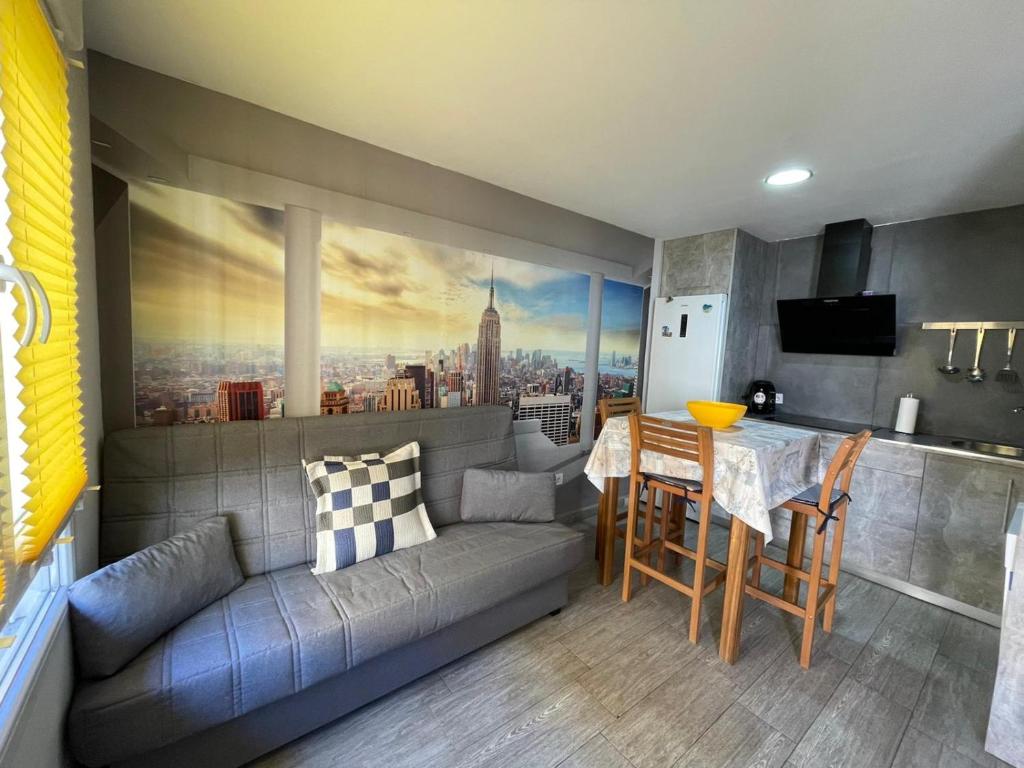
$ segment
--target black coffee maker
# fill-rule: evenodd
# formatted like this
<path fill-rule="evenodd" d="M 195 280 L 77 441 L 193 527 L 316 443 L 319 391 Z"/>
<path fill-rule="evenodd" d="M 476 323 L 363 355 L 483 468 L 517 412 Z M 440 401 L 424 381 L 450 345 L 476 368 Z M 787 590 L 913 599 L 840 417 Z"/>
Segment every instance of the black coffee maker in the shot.
<path fill-rule="evenodd" d="M 770 381 L 764 380 L 755 380 L 750 385 L 744 396 L 748 406 L 748 413 L 758 416 L 770 416 L 775 413 L 776 391 L 774 384 Z"/>

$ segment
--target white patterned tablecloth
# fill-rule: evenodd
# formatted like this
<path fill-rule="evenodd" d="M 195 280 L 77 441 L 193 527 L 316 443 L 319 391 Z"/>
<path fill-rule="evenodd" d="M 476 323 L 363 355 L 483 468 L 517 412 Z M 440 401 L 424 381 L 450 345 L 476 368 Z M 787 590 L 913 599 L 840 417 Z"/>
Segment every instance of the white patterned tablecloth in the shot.
<path fill-rule="evenodd" d="M 767 542 L 772 539 L 770 511 L 818 481 L 820 438 L 817 432 L 771 422 L 743 419 L 728 430 L 714 430 L 714 474 L 713 495 L 719 505 L 765 535 Z M 592 483 L 602 490 L 606 477 L 627 477 L 630 473 L 630 434 L 628 417 L 609 418 L 595 444 L 584 471 Z M 641 471 L 694 480 L 702 480 L 702 471 L 698 463 L 644 451 L 641 457 Z M 660 418 L 690 422 L 694 421 L 687 410 L 650 414 Z"/>

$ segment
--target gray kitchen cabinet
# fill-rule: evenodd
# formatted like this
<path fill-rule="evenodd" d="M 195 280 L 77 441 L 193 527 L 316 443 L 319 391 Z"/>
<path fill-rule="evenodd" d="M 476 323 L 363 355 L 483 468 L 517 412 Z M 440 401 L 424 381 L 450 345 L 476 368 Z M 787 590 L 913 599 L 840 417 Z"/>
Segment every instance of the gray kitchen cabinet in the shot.
<path fill-rule="evenodd" d="M 927 452 L 909 582 L 915 585 L 996 614 L 1001 610 L 1004 573 L 1004 527 L 1007 511 L 1024 499 L 1024 468 Z"/>

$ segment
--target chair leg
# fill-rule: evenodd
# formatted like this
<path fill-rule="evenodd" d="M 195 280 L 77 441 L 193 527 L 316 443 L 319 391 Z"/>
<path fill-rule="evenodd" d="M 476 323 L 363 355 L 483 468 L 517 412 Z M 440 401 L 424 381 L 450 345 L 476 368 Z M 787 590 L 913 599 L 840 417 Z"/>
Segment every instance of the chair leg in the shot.
<path fill-rule="evenodd" d="M 701 501 L 697 538 L 696 557 L 694 573 L 689 636 L 690 643 L 696 644 L 699 638 L 702 604 L 708 545 L 711 521 L 711 501 L 709 494 L 705 494 Z"/>
<path fill-rule="evenodd" d="M 659 519 L 659 534 L 660 546 L 657 558 L 657 567 L 660 572 L 665 573 L 666 549 L 665 544 L 669 536 L 671 523 L 675 502 L 675 496 L 663 491 L 663 507 L 661 515 Z"/>
<path fill-rule="evenodd" d="M 791 522 L 787 555 L 787 564 L 791 566 L 802 570 L 805 545 L 807 518 L 806 514 L 791 509 Z M 784 577 L 784 584 L 783 599 L 795 605 L 799 603 L 800 589 L 800 580 L 788 574 Z"/>
<path fill-rule="evenodd" d="M 596 560 L 600 561 L 603 545 L 606 501 L 607 501 L 607 492 L 605 491 L 600 495 L 597 510 L 595 545 L 595 551 L 594 556 Z M 607 489 L 607 480 L 604 487 Z"/>
<path fill-rule="evenodd" d="M 674 497 L 673 510 L 674 517 L 677 518 L 677 531 L 681 545 L 685 547 L 686 513 L 687 504 L 684 497 Z M 674 564 L 677 568 L 682 564 L 683 556 L 676 552 L 673 552 Z"/>
<path fill-rule="evenodd" d="M 642 543 L 646 548 L 653 540 L 653 519 L 657 504 L 657 491 L 649 487 L 648 490 L 648 498 L 645 507 Z M 653 557 L 651 552 L 648 549 L 645 558 L 646 564 L 653 567 L 654 563 Z M 650 582 L 650 578 L 646 573 L 641 573 L 640 582 L 641 586 L 645 586 Z"/>
<path fill-rule="evenodd" d="M 804 622 L 800 656 L 800 666 L 807 670 L 810 665 L 814 632 L 816 623 L 817 610 L 821 588 L 821 580 L 826 534 L 814 534 L 812 561 L 808 586 L 808 594 L 804 614 Z"/>
<path fill-rule="evenodd" d="M 599 563 L 600 569 L 599 580 L 602 586 L 607 586 L 612 583 L 613 579 L 615 548 L 617 536 L 618 498 L 620 479 L 614 476 L 607 481 L 608 492 L 605 501 L 602 540 L 603 549 Z"/>
<path fill-rule="evenodd" d="M 827 582 L 834 586 L 823 612 L 823 629 L 827 634 L 832 631 L 837 596 L 843 546 L 846 513 L 849 505 L 844 502 L 836 512 L 840 518 L 834 523 L 833 540 Z"/>
<path fill-rule="evenodd" d="M 753 571 L 750 578 L 750 585 L 756 588 L 760 588 L 760 583 L 762 567 L 761 562 L 762 562 L 764 546 L 764 533 L 756 532 L 754 538 L 754 558 Z"/>
<path fill-rule="evenodd" d="M 622 598 L 627 603 L 631 598 L 632 578 L 632 564 L 634 547 L 635 529 L 637 518 L 637 510 L 639 494 L 639 485 L 631 479 L 628 506 L 627 524 L 625 535 L 625 550 L 623 570 L 623 579 Z"/>

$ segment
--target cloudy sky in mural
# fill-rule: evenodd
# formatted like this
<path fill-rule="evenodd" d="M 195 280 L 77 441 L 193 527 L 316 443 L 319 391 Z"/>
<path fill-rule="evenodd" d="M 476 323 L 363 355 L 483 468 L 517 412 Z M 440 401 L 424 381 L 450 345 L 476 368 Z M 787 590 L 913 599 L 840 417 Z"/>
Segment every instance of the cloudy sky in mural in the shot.
<path fill-rule="evenodd" d="M 585 350 L 589 276 L 324 220 L 322 240 L 322 343 L 326 348 L 401 352 L 452 347 L 463 342 L 475 343 L 480 314 L 487 304 L 490 272 L 494 268 L 496 304 L 502 319 L 502 349 Z M 283 344 L 283 281 L 284 259 L 283 212 L 157 184 L 132 185 L 133 320 L 137 339 L 161 341 Z M 635 355 L 639 345 L 641 288 L 606 280 L 603 308 L 602 357 L 614 350 Z"/>
<path fill-rule="evenodd" d="M 494 270 L 496 305 L 502 320 L 502 349 L 506 352 L 516 348 L 581 351 L 585 348 L 589 276 L 418 240 L 412 238 L 324 220 L 322 242 L 324 265 L 322 280 L 323 299 L 322 342 L 325 347 L 351 349 L 414 350 L 448 348 L 463 342 L 475 343 L 480 314 L 487 305 L 490 274 Z M 627 292 L 616 291 L 605 316 L 614 320 L 607 331 L 607 343 L 636 348 L 639 337 L 639 303 Z"/>
<path fill-rule="evenodd" d="M 283 212 L 156 184 L 133 184 L 130 190 L 131 214 L 133 317 L 135 335 L 142 340 L 163 341 L 283 344 L 284 309 L 283 304 L 284 253 Z"/>

